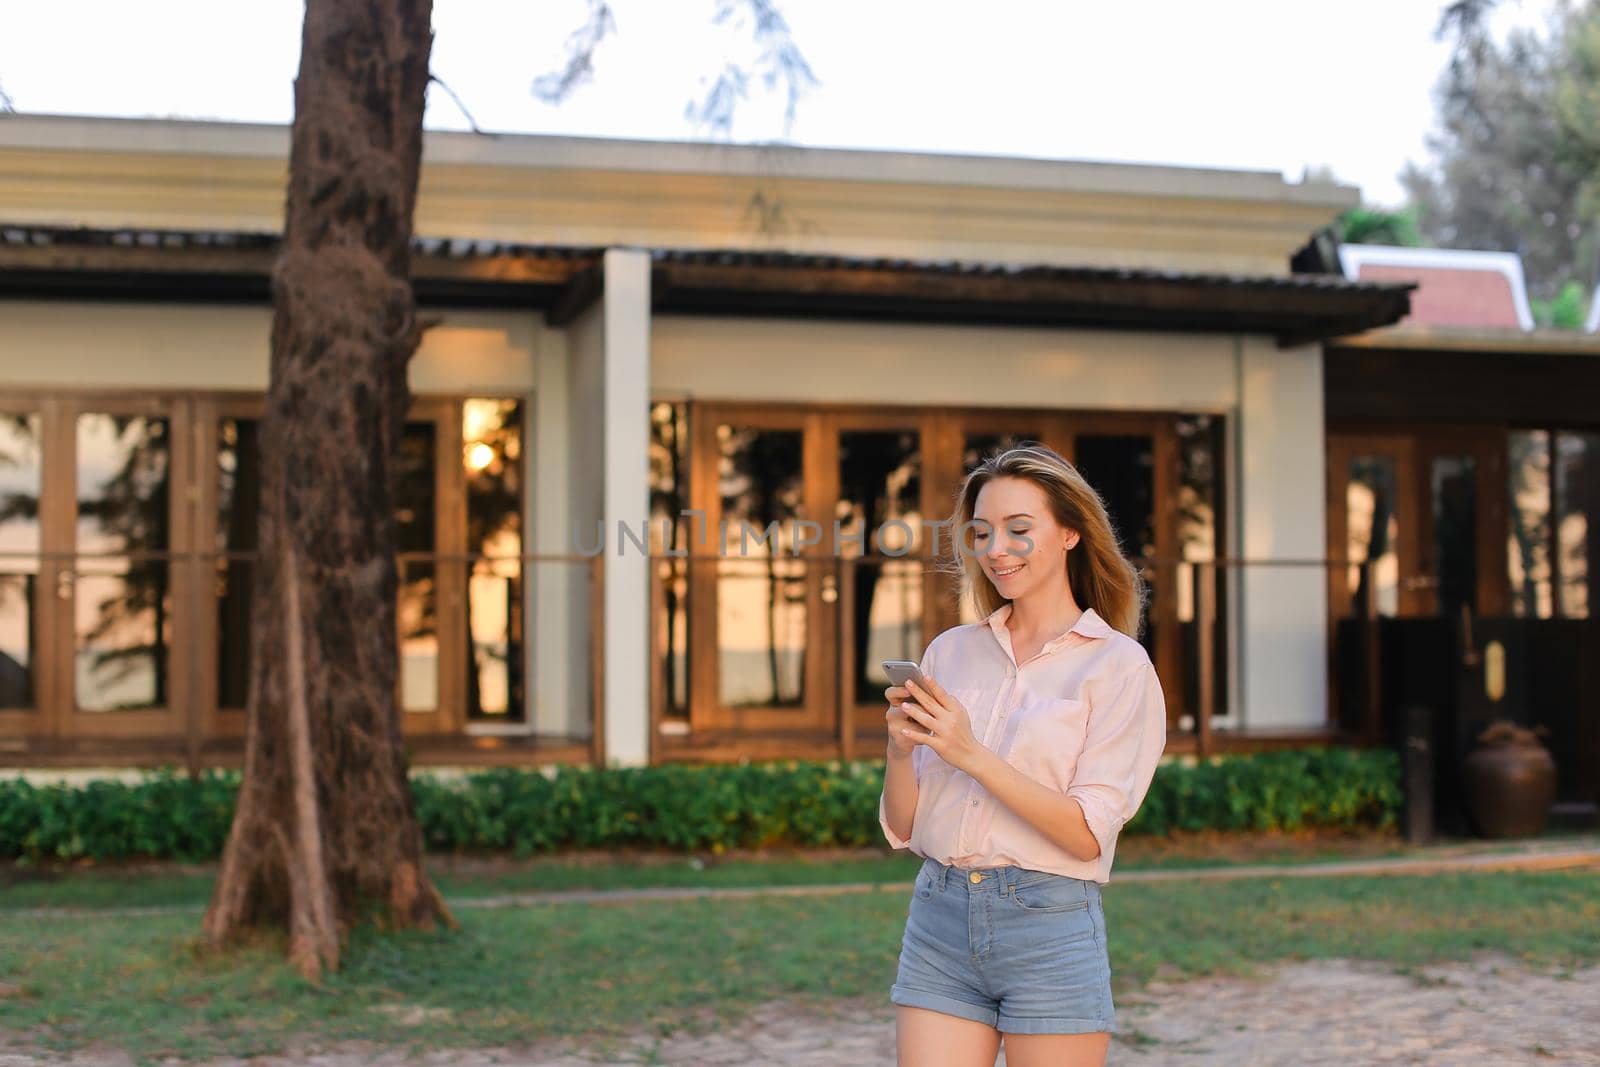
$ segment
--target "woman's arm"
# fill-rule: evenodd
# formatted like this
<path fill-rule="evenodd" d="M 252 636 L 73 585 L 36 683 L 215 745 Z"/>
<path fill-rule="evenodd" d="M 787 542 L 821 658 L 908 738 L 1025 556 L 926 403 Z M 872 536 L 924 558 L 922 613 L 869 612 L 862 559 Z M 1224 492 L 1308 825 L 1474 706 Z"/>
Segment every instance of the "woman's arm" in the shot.
<path fill-rule="evenodd" d="M 910 694 L 903 688 L 892 686 L 884 692 L 890 705 L 886 712 L 888 735 L 884 789 L 880 799 L 880 825 L 886 838 L 894 849 L 904 849 L 909 847 L 919 794 L 915 756 L 916 748 L 900 731 L 910 722 L 903 708 L 903 702 Z M 927 678 L 934 669 L 933 644 L 929 644 L 919 665 L 920 672 Z"/>
<path fill-rule="evenodd" d="M 1089 826 L 1083 809 L 1072 797 L 1033 780 L 985 747 L 968 773 L 996 799 L 1076 859 L 1087 862 L 1099 858 L 1100 844 Z"/>
<path fill-rule="evenodd" d="M 914 753 L 900 753 L 894 742 L 889 741 L 885 778 L 885 784 L 880 804 L 880 822 L 887 839 L 895 849 L 908 848 L 919 791 L 913 760 Z"/>
<path fill-rule="evenodd" d="M 1110 693 L 1091 694 L 1088 733 L 1070 785 L 1065 792 L 1037 783 L 973 738 L 966 710 L 931 680 L 929 693 L 940 706 L 931 714 L 913 714 L 923 726 L 937 726 L 939 736 L 918 738 L 940 752 L 941 756 L 976 779 L 991 795 L 1076 859 L 1090 862 L 1110 848 L 1123 824 L 1135 814 L 1148 788 L 1165 744 L 1166 718 L 1164 698 L 1154 669 L 1146 662 L 1113 683 Z"/>
<path fill-rule="evenodd" d="M 1092 694 L 1087 740 L 1065 795 L 1079 804 L 1101 850 L 1110 850 L 1124 824 L 1135 815 L 1148 790 L 1165 747 L 1167 723 L 1165 700 L 1156 670 L 1147 660 L 1113 684 L 1109 692 Z"/>

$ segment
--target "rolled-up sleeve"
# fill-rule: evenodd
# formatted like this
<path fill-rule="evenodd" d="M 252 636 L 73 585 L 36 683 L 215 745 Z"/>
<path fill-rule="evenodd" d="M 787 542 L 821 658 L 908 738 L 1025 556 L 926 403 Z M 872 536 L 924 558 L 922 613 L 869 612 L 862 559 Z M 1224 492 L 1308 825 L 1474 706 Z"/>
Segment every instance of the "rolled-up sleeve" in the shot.
<path fill-rule="evenodd" d="M 910 848 L 910 841 L 894 833 L 887 822 L 886 807 L 887 768 L 886 768 L 884 790 L 880 792 L 879 816 L 881 829 L 885 838 L 893 849 L 899 850 Z M 926 649 L 919 663 L 919 669 L 924 677 L 933 677 L 937 679 L 934 650 L 938 640 L 934 640 Z M 924 759 L 925 746 L 917 746 L 912 752 L 912 767 L 915 775 L 919 780 Z M 888 742 L 887 730 L 885 736 L 886 746 Z"/>
<path fill-rule="evenodd" d="M 1099 844 L 1101 856 L 1109 856 L 1122 826 L 1135 815 L 1147 792 L 1166 743 L 1166 707 L 1157 673 L 1147 661 L 1119 680 L 1114 680 L 1104 695 L 1091 693 L 1087 738 L 1066 794 L 1079 802 L 1087 824 Z"/>
<path fill-rule="evenodd" d="M 881 793 L 879 810 L 880 826 L 885 837 L 892 848 L 897 850 L 908 849 L 910 845 L 909 839 L 902 838 L 893 832 L 887 821 L 884 797 Z"/>

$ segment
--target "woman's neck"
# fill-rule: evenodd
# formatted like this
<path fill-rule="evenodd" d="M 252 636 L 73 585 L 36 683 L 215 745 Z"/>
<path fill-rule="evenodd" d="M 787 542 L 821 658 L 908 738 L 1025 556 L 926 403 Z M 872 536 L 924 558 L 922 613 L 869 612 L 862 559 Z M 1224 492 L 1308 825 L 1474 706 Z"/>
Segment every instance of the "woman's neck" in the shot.
<path fill-rule="evenodd" d="M 1042 643 L 1070 630 L 1082 616 L 1084 610 L 1077 604 L 1069 585 L 1059 592 L 1039 590 L 1013 600 L 1007 626 L 1014 636 Z"/>

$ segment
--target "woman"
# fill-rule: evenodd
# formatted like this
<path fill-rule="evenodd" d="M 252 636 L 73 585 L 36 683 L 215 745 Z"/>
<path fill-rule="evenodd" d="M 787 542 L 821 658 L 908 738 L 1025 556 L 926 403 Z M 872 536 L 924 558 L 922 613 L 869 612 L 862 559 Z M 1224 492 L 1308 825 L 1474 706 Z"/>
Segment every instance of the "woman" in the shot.
<path fill-rule="evenodd" d="M 1137 571 L 1121 553 L 1103 502 L 1072 465 L 1048 448 L 1024 445 L 993 456 L 967 476 L 952 521 L 963 588 L 986 619 L 939 634 L 919 664 L 927 686 L 889 687 L 887 770 L 879 817 L 887 840 L 926 858 L 915 882 L 894 987 L 899 1063 L 916 1067 L 992 1067 L 1003 1037 L 1008 1067 L 1103 1065 L 1115 1023 L 1100 886 L 1108 881 L 1118 832 L 1142 802 L 1165 744 L 1166 715 L 1162 689 L 1137 634 L 1144 590 Z"/>

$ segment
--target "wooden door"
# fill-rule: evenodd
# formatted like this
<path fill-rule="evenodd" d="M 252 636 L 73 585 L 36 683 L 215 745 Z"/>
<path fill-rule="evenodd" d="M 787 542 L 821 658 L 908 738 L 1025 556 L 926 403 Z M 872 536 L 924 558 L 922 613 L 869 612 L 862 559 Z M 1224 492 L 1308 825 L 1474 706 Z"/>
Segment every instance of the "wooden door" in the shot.
<path fill-rule="evenodd" d="M 50 398 L 21 395 L 0 396 L 0 739 L 47 735 L 54 732 L 50 661 L 56 611 L 55 576 L 61 561 L 48 558 L 47 549 L 68 526 L 61 505 L 68 496 L 50 470 L 57 457 L 45 447 L 47 435 L 59 420 L 59 404 Z"/>
<path fill-rule="evenodd" d="M 1329 607 L 1332 620 L 1362 615 L 1414 616 L 1422 610 L 1428 580 L 1421 571 L 1422 515 L 1417 493 L 1419 483 L 1416 442 L 1405 433 L 1343 432 L 1329 435 L 1327 459 L 1328 510 L 1328 541 L 1331 558 L 1343 563 L 1329 568 Z"/>
<path fill-rule="evenodd" d="M 1504 549 L 1507 537 L 1506 464 L 1506 434 L 1496 427 L 1430 427 L 1415 434 L 1415 493 L 1419 521 L 1418 562 L 1412 581 L 1417 593 L 1415 609 L 1421 614 L 1459 617 L 1464 614 L 1506 615 L 1509 600 Z"/>
<path fill-rule="evenodd" d="M 929 474 L 938 440 L 937 428 L 929 415 L 913 408 L 881 411 L 837 411 L 824 416 L 817 487 L 833 505 L 832 517 L 841 535 L 828 534 L 837 575 L 839 596 L 830 633 L 839 667 L 838 705 L 868 754 L 876 755 L 885 738 L 883 690 L 890 684 L 880 665 L 887 659 L 919 660 L 937 625 L 937 591 L 949 578 L 938 569 L 933 521 L 949 518 L 948 494 Z"/>
<path fill-rule="evenodd" d="M 50 570 L 57 611 L 52 622 L 52 693 L 61 735 L 83 738 L 181 736 L 188 728 L 180 713 L 189 707 L 194 688 L 192 615 L 182 607 L 193 597 L 192 503 L 186 490 L 194 460 L 190 405 L 171 398 L 77 395 L 63 401 L 63 415 L 46 444 L 62 459 L 57 471 L 71 496 L 55 505 L 65 523 L 61 555 Z"/>
<path fill-rule="evenodd" d="M 829 549 L 832 513 L 820 473 L 828 467 L 822 412 L 755 405 L 710 405 L 697 409 L 693 418 L 691 500 L 695 518 L 690 537 L 690 720 L 693 730 L 826 731 L 836 724 L 837 668 L 830 625 L 838 598 L 838 569 Z"/>

